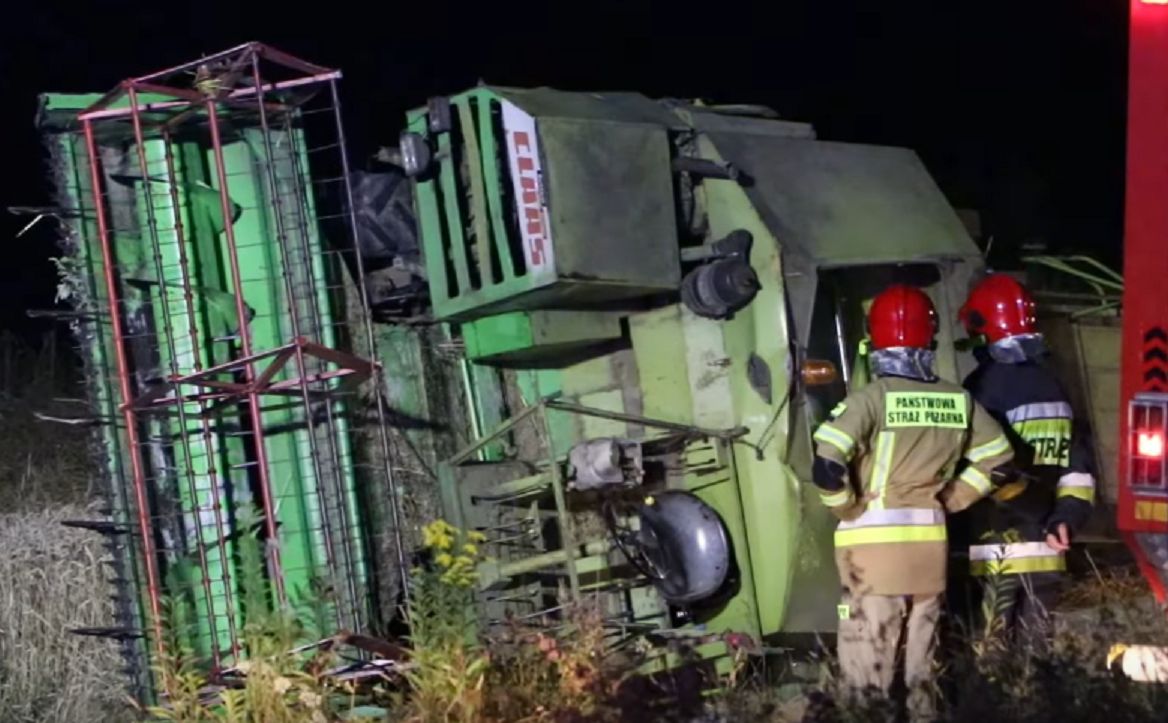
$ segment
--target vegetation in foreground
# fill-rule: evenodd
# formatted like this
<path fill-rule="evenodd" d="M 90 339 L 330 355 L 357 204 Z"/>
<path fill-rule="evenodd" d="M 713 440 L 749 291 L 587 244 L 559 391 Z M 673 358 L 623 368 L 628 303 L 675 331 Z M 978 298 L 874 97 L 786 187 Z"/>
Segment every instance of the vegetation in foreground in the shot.
<path fill-rule="evenodd" d="M 809 681 L 773 659 L 765 663 L 746 646 L 737 648 L 733 673 L 705 698 L 677 695 L 678 687 L 634 676 L 634 658 L 616 658 L 606 647 L 601 614 L 585 604 L 569 607 L 556 632 L 517 624 L 485 640 L 472 633 L 471 600 L 480 539 L 437 520 L 424 530 L 430 561 L 413 572 L 410 654 L 398 672 L 369 689 L 340 686 L 308 671 L 324 669 L 316 655 L 299 663 L 287 651 L 295 644 L 286 619 L 256 630 L 246 684 L 217 703 L 197 701 L 198 675 L 166 677 L 182 684 L 172 692 L 170 709 L 154 708 L 156 714 L 174 721 L 301 721 L 382 720 L 400 723 L 443 723 L 675 721 L 891 721 L 896 712 L 884 701 L 860 709 L 835 707 L 831 655 L 824 655 L 821 678 Z M 1104 669 L 1108 651 L 1116 641 L 1165 642 L 1168 632 L 1162 613 L 1146 605 L 1147 596 L 1129 573 L 1096 571 L 1094 577 L 1079 584 L 1073 594 L 1092 605 L 1067 614 L 1052 650 L 1008 640 L 997 623 L 975 633 L 952 630 L 948 662 L 939 673 L 938 698 L 947 721 L 1094 721 L 1105 715 L 1114 722 L 1158 719 L 1168 704 L 1168 689 L 1134 682 Z"/>

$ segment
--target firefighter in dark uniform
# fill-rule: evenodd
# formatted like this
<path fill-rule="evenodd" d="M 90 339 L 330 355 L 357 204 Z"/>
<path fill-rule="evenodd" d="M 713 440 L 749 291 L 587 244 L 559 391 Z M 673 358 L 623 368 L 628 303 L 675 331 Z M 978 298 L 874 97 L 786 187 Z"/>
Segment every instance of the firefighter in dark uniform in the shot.
<path fill-rule="evenodd" d="M 1065 568 L 1065 553 L 1092 513 L 1095 495 L 1092 455 L 1064 389 L 1045 362 L 1046 348 L 1036 327 L 1035 304 L 1027 290 L 1011 276 L 993 273 L 976 285 L 958 314 L 972 340 L 983 337 L 985 344 L 974 349 L 979 365 L 963 382 L 976 400 L 1002 425 L 1015 450 L 1015 465 L 1021 472 L 968 511 L 970 572 L 980 583 L 984 621 L 1011 635 L 1022 634 L 1039 644 L 1049 640 L 1049 612 L 1056 601 Z"/>

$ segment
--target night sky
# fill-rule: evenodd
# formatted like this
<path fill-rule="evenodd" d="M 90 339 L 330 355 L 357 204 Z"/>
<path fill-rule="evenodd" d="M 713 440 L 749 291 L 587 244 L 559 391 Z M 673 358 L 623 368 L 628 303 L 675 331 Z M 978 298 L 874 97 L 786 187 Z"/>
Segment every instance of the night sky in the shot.
<path fill-rule="evenodd" d="M 657 97 L 701 97 L 715 103 L 765 103 L 789 119 L 812 122 L 823 139 L 909 146 L 917 151 L 953 205 L 982 211 L 984 229 L 1004 251 L 1041 239 L 1055 252 L 1089 252 L 1114 264 L 1119 260 L 1122 226 L 1127 0 L 1050 0 L 962 2 L 776 2 L 751 5 L 727 2 L 685 3 L 467 3 L 464 10 L 439 1 L 378 3 L 379 14 L 347 2 L 314 2 L 311 13 L 288 10 L 295 4 L 104 0 L 75 3 L 45 0 L 18 4 L 0 24 L 0 71 L 4 89 L 1 206 L 49 204 L 40 143 L 33 128 L 36 93 L 106 91 L 120 81 L 253 39 L 318 63 L 342 69 L 350 156 L 360 158 L 396 138 L 404 109 L 475 84 L 546 85 L 567 90 L 633 90 Z M 55 251 L 51 225 L 13 241 L 23 221 L 4 212 L 0 235 L 7 253 L 0 267 L 0 328 L 35 334 L 44 324 L 26 319 L 26 309 L 51 307 L 55 281 L 49 258 Z"/>

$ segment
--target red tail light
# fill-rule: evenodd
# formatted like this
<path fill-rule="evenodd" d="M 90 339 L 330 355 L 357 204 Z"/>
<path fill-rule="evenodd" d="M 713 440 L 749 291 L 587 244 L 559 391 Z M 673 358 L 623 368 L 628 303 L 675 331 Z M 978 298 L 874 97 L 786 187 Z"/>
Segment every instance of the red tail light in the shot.
<path fill-rule="evenodd" d="M 1158 393 L 1140 393 L 1130 402 L 1129 413 L 1129 482 L 1133 487 L 1163 490 L 1168 489 L 1168 470 L 1165 458 L 1165 441 L 1168 437 L 1168 394 Z"/>
<path fill-rule="evenodd" d="M 1164 450 L 1164 440 L 1163 435 L 1156 431 L 1148 432 L 1137 432 L 1137 453 L 1139 457 L 1154 458 L 1162 458 Z"/>

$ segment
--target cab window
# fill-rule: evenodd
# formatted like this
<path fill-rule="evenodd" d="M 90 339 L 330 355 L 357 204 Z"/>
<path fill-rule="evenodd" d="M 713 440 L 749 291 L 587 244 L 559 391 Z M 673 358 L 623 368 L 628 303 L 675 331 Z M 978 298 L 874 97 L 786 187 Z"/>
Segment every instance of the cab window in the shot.
<path fill-rule="evenodd" d="M 861 343 L 866 337 L 866 309 L 872 298 L 886 287 L 895 283 L 907 283 L 923 288 L 929 292 L 942 281 L 940 271 L 935 264 L 890 264 L 846 267 L 820 270 L 807 351 L 807 359 L 829 361 L 837 370 L 836 378 L 832 383 L 804 387 L 809 414 L 808 418 L 813 427 L 823 421 L 834 407 L 850 392 L 863 386 L 868 378 L 867 360 L 861 353 Z"/>

